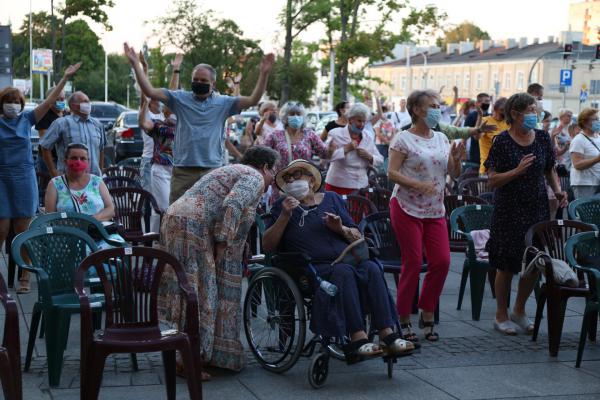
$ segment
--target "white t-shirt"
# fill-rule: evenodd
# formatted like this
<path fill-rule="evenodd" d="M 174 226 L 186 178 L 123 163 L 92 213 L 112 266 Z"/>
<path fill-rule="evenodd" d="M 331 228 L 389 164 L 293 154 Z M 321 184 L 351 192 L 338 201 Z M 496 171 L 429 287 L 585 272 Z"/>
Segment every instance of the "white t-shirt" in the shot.
<path fill-rule="evenodd" d="M 280 120 L 276 120 L 274 128 L 267 123 L 264 123 L 262 128 L 261 135 L 257 137 L 256 142 L 257 145 L 264 146 L 269 136 L 275 131 L 279 131 L 284 130 L 284 128 L 283 124 Z"/>
<path fill-rule="evenodd" d="M 393 195 L 397 199 L 400 206 L 407 214 L 417 218 L 440 218 L 445 216 L 445 210 L 443 202 L 448 161 L 450 150 L 450 144 L 446 135 L 437 131 L 433 131 L 433 136 L 427 139 L 416 135 L 407 130 L 397 133 L 390 144 L 390 148 L 403 153 L 406 157 L 399 171 L 402 175 L 421 182 L 433 182 L 437 190 L 434 196 L 425 196 L 413 189 L 395 184 Z"/>
<path fill-rule="evenodd" d="M 450 106 L 442 106 L 441 109 L 441 113 L 442 113 L 440 121 L 442 123 L 448 125 L 452 123 L 451 113 L 452 111 L 452 107 Z"/>
<path fill-rule="evenodd" d="M 400 111 L 392 112 L 390 118 L 395 127 L 396 131 L 398 131 L 402 130 L 402 127 L 407 126 L 405 125 L 411 124 L 412 121 L 410 116 L 407 110 L 403 111 L 405 112 Z"/>
<path fill-rule="evenodd" d="M 580 133 L 575 136 L 570 144 L 569 153 L 577 153 L 582 154 L 584 159 L 590 159 L 596 157 L 600 152 L 600 137 L 591 138 L 587 137 L 582 133 Z M 583 170 L 577 170 L 574 166 L 570 170 L 570 184 L 573 186 L 593 186 L 600 185 L 600 163 L 596 163 L 590 168 Z"/>
<path fill-rule="evenodd" d="M 142 158 L 152 158 L 154 149 L 154 142 L 152 138 L 142 129 L 143 149 Z M 154 120 L 164 121 L 164 117 L 163 113 L 155 114 L 148 110 L 146 118 L 153 121 Z"/>

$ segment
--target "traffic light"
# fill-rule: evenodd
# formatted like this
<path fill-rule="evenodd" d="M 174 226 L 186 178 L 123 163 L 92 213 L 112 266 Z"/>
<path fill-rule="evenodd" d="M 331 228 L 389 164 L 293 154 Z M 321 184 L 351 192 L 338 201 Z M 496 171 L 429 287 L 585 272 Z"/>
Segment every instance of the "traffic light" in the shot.
<path fill-rule="evenodd" d="M 600 59 L 600 44 L 597 44 L 596 47 L 595 55 L 595 59 Z"/>
<path fill-rule="evenodd" d="M 573 46 L 572 44 L 565 44 L 564 47 L 564 52 L 563 57 L 564 59 L 568 59 L 570 55 L 571 52 L 572 54 Z"/>

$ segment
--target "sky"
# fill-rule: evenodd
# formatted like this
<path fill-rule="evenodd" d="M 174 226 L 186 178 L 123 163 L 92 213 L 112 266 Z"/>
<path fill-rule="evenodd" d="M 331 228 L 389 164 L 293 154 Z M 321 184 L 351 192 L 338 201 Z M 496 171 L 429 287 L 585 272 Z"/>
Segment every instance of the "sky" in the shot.
<path fill-rule="evenodd" d="M 493 39 L 529 37 L 530 41 L 535 37 L 540 38 L 543 43 L 549 35 L 558 36 L 560 32 L 568 29 L 568 14 L 569 4 L 575 0 L 502 0 L 497 2 L 481 0 L 411 0 L 410 4 L 417 7 L 433 4 L 448 14 L 447 24 L 458 24 L 466 20 L 471 21 L 490 34 Z M 222 0 L 218 1 L 196 0 L 198 10 L 213 9 L 218 17 L 232 19 L 239 25 L 246 37 L 258 40 L 262 49 L 267 52 L 281 50 L 284 32 L 279 23 L 278 17 L 286 2 L 285 0 Z M 107 11 L 113 30 L 107 33 L 98 25 L 92 27 L 101 38 L 102 43 L 111 53 L 122 51 L 122 45 L 125 40 L 138 49 L 146 40 L 151 48 L 156 42 L 152 34 L 152 26 L 146 23 L 165 13 L 171 3 L 163 0 L 114 0 L 115 6 Z M 29 12 L 29 1 L 0 0 L 0 24 L 12 23 L 14 31 L 19 28 L 23 19 Z M 317 25 L 301 36 L 302 41 L 318 41 L 324 32 Z M 30 0 L 33 12 L 50 10 L 50 0 Z"/>

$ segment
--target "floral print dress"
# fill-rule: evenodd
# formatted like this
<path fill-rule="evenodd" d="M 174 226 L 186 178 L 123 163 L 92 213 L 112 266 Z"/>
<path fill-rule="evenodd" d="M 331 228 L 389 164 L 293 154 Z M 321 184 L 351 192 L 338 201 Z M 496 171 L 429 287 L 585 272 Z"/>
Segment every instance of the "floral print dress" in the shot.
<path fill-rule="evenodd" d="M 311 160 L 313 155 L 317 155 L 321 158 L 328 158 L 328 148 L 312 129 L 304 128 L 302 138 L 295 143 L 288 142 L 285 130 L 279 130 L 275 131 L 265 139 L 264 146 L 272 148 L 280 154 L 280 158 L 274 169 L 277 172 L 285 167 L 292 161 L 298 159 Z"/>
<path fill-rule="evenodd" d="M 169 208 L 163 218 L 161 229 L 161 247 L 178 259 L 184 268 L 191 286 L 197 290 L 199 305 L 200 342 L 203 360 L 213 366 L 239 371 L 244 367 L 245 359 L 242 345 L 239 338 L 242 320 L 241 304 L 242 288 L 242 256 L 247 235 L 254 221 L 256 209 L 264 189 L 264 181 L 262 175 L 252 167 L 234 164 L 214 170 L 204 176 Z M 185 318 L 176 278 L 169 268 L 161 281 L 158 304 L 159 320 L 182 331 Z M 217 266 L 213 253 L 215 242 L 227 242 L 224 259 Z"/>

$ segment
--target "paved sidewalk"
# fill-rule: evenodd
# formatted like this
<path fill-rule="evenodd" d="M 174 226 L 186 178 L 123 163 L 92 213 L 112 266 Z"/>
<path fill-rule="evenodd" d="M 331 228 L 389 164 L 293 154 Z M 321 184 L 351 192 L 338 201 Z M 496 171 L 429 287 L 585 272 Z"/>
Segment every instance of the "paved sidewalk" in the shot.
<path fill-rule="evenodd" d="M 308 360 L 302 358 L 294 368 L 282 375 L 272 374 L 260 368 L 248 352 L 248 367 L 240 374 L 224 374 L 203 385 L 205 399 L 233 400 L 274 399 L 414 399 L 438 400 L 447 399 L 600 399 L 600 344 L 587 342 L 582 368 L 574 369 L 574 362 L 584 303 L 579 299 L 569 300 L 560 352 L 557 358 L 549 357 L 547 347 L 546 321 L 542 320 L 542 327 L 537 343 L 523 335 L 513 337 L 503 336 L 492 329 L 495 306 L 488 287 L 480 321 L 472 321 L 468 288 L 462 310 L 455 310 L 463 256 L 453 253 L 451 270 L 441 300 L 441 322 L 437 329 L 442 339 L 436 343 L 423 343 L 421 353 L 401 359 L 395 366 L 393 378 L 388 380 L 385 365 L 379 359 L 351 366 L 335 360 L 330 361 L 330 373 L 326 386 L 316 391 L 310 387 L 307 378 Z M 113 400 L 126 399 L 162 399 L 166 398 L 160 353 L 138 355 L 139 371 L 133 372 L 127 355 L 109 357 L 106 364 L 100 398 Z M 24 399 L 79 399 L 79 317 L 73 317 L 61 383 L 56 389 L 48 386 L 44 340 L 37 339 L 31 370 L 23 375 Z M 24 357 L 32 308 L 37 296 L 35 289 L 30 294 L 16 296 L 14 289 L 10 289 L 12 295 L 17 297 L 19 303 L 21 347 Z M 178 378 L 178 399 L 188 399 L 187 388 L 183 379 Z M 0 270 L 6 278 L 6 255 L 0 253 Z M 533 317 L 535 311 L 535 301 L 530 299 L 527 312 Z"/>

